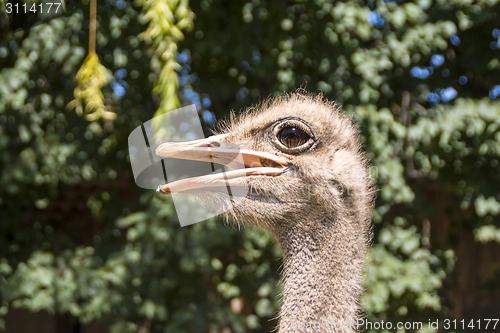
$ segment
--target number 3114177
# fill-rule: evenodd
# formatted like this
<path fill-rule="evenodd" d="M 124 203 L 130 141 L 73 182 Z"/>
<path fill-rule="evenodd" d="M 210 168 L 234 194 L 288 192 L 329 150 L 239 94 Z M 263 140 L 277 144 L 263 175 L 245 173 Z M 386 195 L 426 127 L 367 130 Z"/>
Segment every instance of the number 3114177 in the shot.
<path fill-rule="evenodd" d="M 469 328 L 474 330 L 475 329 L 496 329 L 498 322 L 499 324 L 499 319 L 472 319 L 468 321 L 463 319 L 461 320 L 455 320 L 445 319 L 443 327 L 447 330 L 465 329 Z"/>
<path fill-rule="evenodd" d="M 27 13 L 41 14 L 45 13 L 58 14 L 60 10 L 62 10 L 61 6 L 62 2 L 47 2 L 35 4 L 35 3 L 30 4 L 26 3 L 23 4 L 7 2 L 5 5 L 7 15 L 8 14 L 23 14 L 21 13 L 29 14 Z"/>

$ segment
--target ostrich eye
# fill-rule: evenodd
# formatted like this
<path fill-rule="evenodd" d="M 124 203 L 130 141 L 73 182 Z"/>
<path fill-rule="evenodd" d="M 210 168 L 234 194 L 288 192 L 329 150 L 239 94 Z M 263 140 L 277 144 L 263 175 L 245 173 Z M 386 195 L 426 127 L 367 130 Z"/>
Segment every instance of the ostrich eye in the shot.
<path fill-rule="evenodd" d="M 278 140 L 285 146 L 288 148 L 295 148 L 301 146 L 307 142 L 308 142 L 311 137 L 306 133 L 302 130 L 296 127 L 288 126 L 290 127 L 285 127 L 280 130 L 277 135 Z"/>
<path fill-rule="evenodd" d="M 271 135 L 272 135 L 271 139 L 276 148 L 285 153 L 292 154 L 297 154 L 305 151 L 312 147 L 316 142 L 316 136 L 314 131 L 310 124 L 299 118 L 285 118 L 275 123 Z"/>

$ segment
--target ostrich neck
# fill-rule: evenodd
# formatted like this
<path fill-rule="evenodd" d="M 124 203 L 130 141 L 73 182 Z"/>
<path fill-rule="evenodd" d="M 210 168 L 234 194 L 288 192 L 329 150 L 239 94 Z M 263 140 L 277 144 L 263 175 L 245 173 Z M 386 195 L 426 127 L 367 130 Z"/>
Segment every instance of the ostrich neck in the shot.
<path fill-rule="evenodd" d="M 306 230 L 298 225 L 294 225 L 275 235 L 283 251 L 284 269 L 283 305 L 280 312 L 279 333 L 288 332 L 309 332 L 313 331 L 322 332 L 355 332 L 357 305 L 360 288 L 366 240 L 363 228 L 359 226 L 358 221 L 350 221 L 346 218 L 326 217 L 322 216 L 313 223 L 308 223 L 316 228 Z"/>

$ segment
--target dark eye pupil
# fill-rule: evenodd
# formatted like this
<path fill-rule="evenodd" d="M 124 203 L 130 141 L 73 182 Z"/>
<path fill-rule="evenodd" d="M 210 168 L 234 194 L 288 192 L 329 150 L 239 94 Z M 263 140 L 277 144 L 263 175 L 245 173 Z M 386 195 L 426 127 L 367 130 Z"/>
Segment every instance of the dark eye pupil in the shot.
<path fill-rule="evenodd" d="M 292 148 L 300 146 L 306 143 L 311 137 L 303 131 L 295 127 L 284 127 L 278 134 L 278 138 L 280 142 L 288 148 Z"/>

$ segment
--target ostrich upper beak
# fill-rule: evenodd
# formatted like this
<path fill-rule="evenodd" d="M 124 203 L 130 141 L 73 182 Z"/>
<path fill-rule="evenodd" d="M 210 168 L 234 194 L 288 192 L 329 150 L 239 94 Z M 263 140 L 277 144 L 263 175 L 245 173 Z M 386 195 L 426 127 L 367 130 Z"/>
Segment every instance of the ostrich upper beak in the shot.
<path fill-rule="evenodd" d="M 189 190 L 214 188 L 215 187 L 227 187 L 231 185 L 230 179 L 240 179 L 246 176 L 257 175 L 263 175 L 272 176 L 282 174 L 285 170 L 288 163 L 284 158 L 265 152 L 243 149 L 239 144 L 229 143 L 225 140 L 228 134 L 222 134 L 198 140 L 186 142 L 169 142 L 159 145 L 156 149 L 156 155 L 165 158 L 170 158 L 201 161 L 225 165 L 235 170 L 179 180 L 171 183 L 158 186 L 157 191 L 163 194 L 170 195 Z"/>

